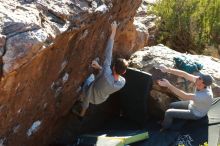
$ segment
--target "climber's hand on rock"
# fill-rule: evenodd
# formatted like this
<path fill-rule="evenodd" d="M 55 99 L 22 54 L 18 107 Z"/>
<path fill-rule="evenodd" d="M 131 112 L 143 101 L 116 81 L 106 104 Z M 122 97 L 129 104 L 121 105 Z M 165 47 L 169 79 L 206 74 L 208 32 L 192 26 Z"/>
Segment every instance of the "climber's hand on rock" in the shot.
<path fill-rule="evenodd" d="M 94 61 L 93 59 L 91 66 L 96 69 L 102 69 L 102 68 L 95 59 Z"/>
<path fill-rule="evenodd" d="M 118 25 L 116 21 L 113 21 L 111 25 L 112 31 L 115 32 L 117 28 Z"/>

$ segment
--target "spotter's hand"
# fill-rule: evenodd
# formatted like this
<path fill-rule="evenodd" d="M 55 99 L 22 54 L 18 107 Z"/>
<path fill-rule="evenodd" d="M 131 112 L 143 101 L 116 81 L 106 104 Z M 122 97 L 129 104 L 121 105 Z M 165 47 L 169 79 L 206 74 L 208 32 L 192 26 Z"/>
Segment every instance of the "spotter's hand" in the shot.
<path fill-rule="evenodd" d="M 162 80 L 158 80 L 157 82 L 160 86 L 165 87 L 169 87 L 170 83 L 167 79 L 160 79 Z"/>

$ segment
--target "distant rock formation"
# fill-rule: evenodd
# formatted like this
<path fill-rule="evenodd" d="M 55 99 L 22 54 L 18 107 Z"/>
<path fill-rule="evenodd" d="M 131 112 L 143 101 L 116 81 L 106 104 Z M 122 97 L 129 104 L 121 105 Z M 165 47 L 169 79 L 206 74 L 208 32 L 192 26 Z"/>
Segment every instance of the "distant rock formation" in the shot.
<path fill-rule="evenodd" d="M 0 0 L 0 63 L 1 76 L 0 89 L 0 146 L 9 146 L 44 146 L 48 145 L 60 119 L 69 112 L 78 95 L 78 91 L 79 87 L 88 74 L 90 61 L 98 56 L 103 60 L 103 53 L 109 33 L 110 24 L 114 19 L 120 23 L 116 36 L 114 48 L 114 56 L 123 56 L 129 58 L 133 52 L 147 45 L 148 41 L 148 20 L 144 19 L 144 26 L 141 21 L 141 16 L 145 16 L 145 12 L 146 3 L 143 3 L 142 9 L 139 9 L 136 16 L 136 12 L 142 1 L 140 0 L 105 0 L 97 0 L 93 1 L 89 0 L 11 0 Z"/>
<path fill-rule="evenodd" d="M 165 88 L 159 87 L 159 85 L 157 85 L 156 80 L 163 78 L 166 78 L 171 81 L 171 83 L 176 85 L 179 88 L 185 91 L 189 92 L 193 92 L 193 84 L 189 82 L 185 82 L 182 78 L 178 78 L 175 76 L 167 73 L 163 73 L 159 70 L 156 68 L 161 64 L 163 64 L 167 66 L 172 67 L 174 66 L 173 57 L 185 55 L 193 60 L 196 60 L 204 65 L 203 69 L 200 71 L 202 72 L 211 74 L 214 78 L 215 82 L 212 87 L 213 89 L 214 97 L 219 97 L 220 95 L 220 60 L 209 56 L 197 55 L 183 54 L 175 51 L 165 46 L 161 45 L 156 45 L 158 46 L 146 47 L 145 47 L 141 50 L 136 52 L 131 56 L 130 61 L 130 66 L 146 72 L 151 73 L 154 81 L 153 88 L 151 92 L 152 99 L 151 97 L 150 102 L 150 113 L 159 118 L 163 117 L 163 112 L 167 109 L 170 103 L 176 99 L 177 99 L 175 95 Z"/>

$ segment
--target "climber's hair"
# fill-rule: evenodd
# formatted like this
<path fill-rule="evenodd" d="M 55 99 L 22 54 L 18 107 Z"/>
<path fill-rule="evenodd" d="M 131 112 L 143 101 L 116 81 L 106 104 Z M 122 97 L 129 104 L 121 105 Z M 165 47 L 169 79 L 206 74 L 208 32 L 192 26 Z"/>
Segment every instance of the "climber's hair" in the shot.
<path fill-rule="evenodd" d="M 128 66 L 128 61 L 127 63 L 126 59 L 120 58 L 116 58 L 114 61 L 112 66 L 114 67 L 116 73 L 120 75 L 123 75 L 125 73 Z"/>

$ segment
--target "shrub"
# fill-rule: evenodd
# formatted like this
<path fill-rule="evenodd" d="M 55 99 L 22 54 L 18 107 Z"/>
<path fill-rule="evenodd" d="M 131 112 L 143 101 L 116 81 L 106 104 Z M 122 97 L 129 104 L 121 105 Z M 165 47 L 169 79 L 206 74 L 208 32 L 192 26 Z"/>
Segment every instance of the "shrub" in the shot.
<path fill-rule="evenodd" d="M 158 16 L 161 17 L 161 21 L 157 24 L 159 29 L 158 30 L 157 39 L 158 43 L 163 43 L 174 49 L 179 51 L 184 52 L 192 50 L 196 51 L 198 53 L 202 53 L 206 45 L 214 45 L 217 47 L 220 42 L 220 0 L 158 0 L 156 4 L 153 7 L 151 12 L 152 12 Z"/>

